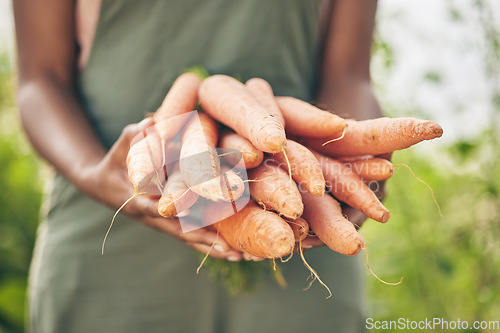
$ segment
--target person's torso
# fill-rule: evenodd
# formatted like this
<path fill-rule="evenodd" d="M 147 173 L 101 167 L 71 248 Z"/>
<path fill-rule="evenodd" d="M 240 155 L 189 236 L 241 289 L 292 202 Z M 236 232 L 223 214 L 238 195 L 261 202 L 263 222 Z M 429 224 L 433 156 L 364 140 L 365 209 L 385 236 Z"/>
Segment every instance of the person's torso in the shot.
<path fill-rule="evenodd" d="M 43 225 L 39 232 L 30 278 L 30 325 L 33 332 L 278 332 L 317 331 L 360 332 L 362 322 L 362 276 L 357 259 L 339 255 L 325 247 L 306 252 L 307 259 L 334 292 L 333 300 L 325 301 L 326 291 L 317 284 L 307 292 L 302 291 L 309 273 L 297 255 L 281 267 L 290 287 L 282 290 L 268 277 L 263 280 L 260 288 L 251 296 L 229 297 L 224 289 L 209 280 L 207 266 L 196 276 L 198 259 L 188 246 L 170 236 L 146 227 L 122 214 L 118 216 L 108 239 L 104 256 L 100 255 L 101 243 L 114 212 L 87 197 L 59 174 L 54 180 Z M 125 125 L 141 120 L 145 113 L 156 110 L 175 78 L 185 69 L 194 65 L 204 66 L 210 73 L 224 73 L 245 80 L 252 77 L 261 77 L 269 81 L 278 95 L 290 95 L 306 100 L 313 98 L 316 89 L 320 51 L 319 17 L 322 13 L 321 0 L 101 0 L 77 0 L 88 2 L 81 13 L 78 39 L 81 47 L 78 86 L 80 99 L 96 131 L 107 147 L 111 146 Z"/>
<path fill-rule="evenodd" d="M 277 95 L 290 95 L 306 100 L 312 99 L 317 88 L 319 59 L 321 46 L 320 19 L 326 7 L 322 0 L 250 0 L 238 1 L 216 0 L 147 0 L 143 1 L 129 0 L 91 0 L 76 13 L 80 23 L 78 38 L 82 47 L 79 61 L 81 68 L 79 80 L 80 96 L 87 112 L 99 136 L 108 147 L 114 142 L 125 125 L 141 120 L 147 112 L 155 111 L 175 78 L 185 69 L 197 65 L 204 66 L 211 74 L 224 73 L 245 80 L 252 77 L 261 77 L 269 81 Z M 95 19 L 97 9 L 99 20 Z"/>

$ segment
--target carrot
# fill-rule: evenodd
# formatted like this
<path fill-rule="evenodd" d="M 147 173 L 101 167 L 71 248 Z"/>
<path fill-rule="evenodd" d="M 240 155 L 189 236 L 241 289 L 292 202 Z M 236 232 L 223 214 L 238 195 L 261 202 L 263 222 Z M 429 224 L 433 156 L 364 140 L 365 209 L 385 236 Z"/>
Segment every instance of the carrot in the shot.
<path fill-rule="evenodd" d="M 158 110 L 154 113 L 153 118 L 155 122 L 154 128 L 157 133 L 148 132 L 153 135 L 148 139 L 145 138 L 132 145 L 127 157 L 127 165 L 130 180 L 137 194 L 142 190 L 142 188 L 149 184 L 153 176 L 165 161 L 165 140 L 169 139 L 177 134 L 187 117 L 174 117 L 193 110 L 196 106 L 198 89 L 202 81 L 198 76 L 192 73 L 187 73 L 178 77 L 175 81 Z"/>
<path fill-rule="evenodd" d="M 285 127 L 285 121 L 280 109 L 275 98 L 271 85 L 265 80 L 260 78 L 253 78 L 244 83 L 248 90 L 269 113 L 270 115 L 274 117 Z"/>
<path fill-rule="evenodd" d="M 343 161 L 350 169 L 364 180 L 371 181 L 382 181 L 391 178 L 394 172 L 394 168 L 393 164 L 389 161 L 385 159 L 381 158 L 365 158 L 363 159 L 357 159 L 350 161 Z"/>
<path fill-rule="evenodd" d="M 309 225 L 307 221 L 300 217 L 294 220 L 289 219 L 285 219 L 288 224 L 289 224 L 294 234 L 295 242 L 298 243 L 302 241 L 308 236 L 309 230 Z"/>
<path fill-rule="evenodd" d="M 342 118 L 329 112 L 320 109 L 304 101 L 291 97 L 277 97 L 276 99 L 283 115 L 285 120 L 287 132 L 294 135 L 317 138 L 318 137 L 327 137 L 343 131 L 346 126 L 346 121 Z"/>
<path fill-rule="evenodd" d="M 304 191 L 302 195 L 305 206 L 304 213 L 304 217 L 308 222 L 311 228 L 320 240 L 322 241 L 332 250 L 345 255 L 357 255 L 365 246 L 363 238 L 356 230 L 353 224 L 343 217 L 340 204 L 333 198 L 329 194 L 325 194 L 321 197 L 315 197 Z"/>
<path fill-rule="evenodd" d="M 222 134 L 219 144 L 220 148 L 234 149 L 242 153 L 241 155 L 228 153 L 224 158 L 232 165 L 237 165 L 240 161 L 240 155 L 246 167 L 248 170 L 257 166 L 262 162 L 263 158 L 263 152 L 254 147 L 250 141 L 246 139 L 235 133 L 229 133 Z"/>
<path fill-rule="evenodd" d="M 250 140 L 256 148 L 265 152 L 275 153 L 282 151 L 286 143 L 285 131 L 283 125 L 264 108 L 247 90 L 243 84 L 235 79 L 225 75 L 213 75 L 202 82 L 199 92 L 200 101 L 205 111 L 218 121 L 230 127 L 242 136 Z"/>
<path fill-rule="evenodd" d="M 304 186 L 307 191 L 316 196 L 322 196 L 325 191 L 325 180 L 323 176 L 321 166 L 315 156 L 309 149 L 298 143 L 291 140 L 287 140 L 287 145 L 285 150 L 288 158 L 288 164 L 286 158 L 283 152 L 279 153 L 273 155 L 273 159 L 277 161 L 279 166 L 287 170 L 289 164 L 292 177 L 298 183 L 299 187 Z"/>
<path fill-rule="evenodd" d="M 249 171 L 249 179 L 256 181 L 250 183 L 250 195 L 260 204 L 265 208 L 273 210 L 287 218 L 294 219 L 299 218 L 303 211 L 303 206 L 300 193 L 295 183 L 291 181 L 287 173 L 272 162 L 267 160 L 258 167 Z"/>
<path fill-rule="evenodd" d="M 178 214 L 187 210 L 197 201 L 198 195 L 189 189 L 182 179 L 182 174 L 178 171 L 176 171 L 170 175 L 165 185 L 165 187 L 161 197 L 158 203 L 158 211 L 161 216 L 168 218 L 178 215 Z"/>
<path fill-rule="evenodd" d="M 291 253 L 293 250 L 295 241 L 293 232 L 289 225 L 281 218 L 273 212 L 264 210 L 252 201 L 243 208 L 232 215 L 211 226 L 212 229 L 218 230 L 220 234 L 228 243 L 233 248 L 237 250 L 247 252 L 254 256 L 272 259 L 279 258 Z M 222 214 L 227 213 L 220 209 L 219 205 L 212 205 L 207 212 L 213 219 L 214 216 L 227 216 Z"/>
<path fill-rule="evenodd" d="M 180 154 L 179 167 L 180 171 L 185 182 L 192 191 L 212 201 L 229 200 L 225 193 L 230 194 L 235 201 L 237 193 L 233 193 L 231 188 L 223 190 L 222 187 L 220 160 L 216 148 L 218 133 L 217 125 L 207 114 L 199 112 L 197 117 L 192 117 L 187 123 L 182 136 L 182 145 Z M 234 184 L 234 177 L 231 177 L 231 185 L 225 184 L 230 187 Z M 242 183 L 242 181 L 237 175 L 233 175 L 239 179 L 235 183 Z"/>
<path fill-rule="evenodd" d="M 171 118 L 194 110 L 198 99 L 198 90 L 201 83 L 201 78 L 197 75 L 193 73 L 184 73 L 176 79 L 165 97 L 161 105 L 153 116 L 156 123 L 160 123 Z M 163 128 L 159 130 L 161 137 L 164 130 L 168 130 L 168 128 Z"/>
<path fill-rule="evenodd" d="M 327 187 L 335 198 L 343 202 L 360 211 L 369 217 L 377 221 L 385 223 L 390 219 L 390 213 L 377 197 L 375 193 L 364 183 L 358 175 L 354 174 L 350 168 L 337 160 L 315 153 L 318 160 L 321 164 Z"/>
<path fill-rule="evenodd" d="M 181 131 L 182 127 L 190 117 L 180 115 L 185 114 L 195 109 L 198 99 L 198 90 L 201 83 L 201 78 L 197 75 L 193 73 L 184 73 L 176 79 L 165 97 L 161 105 L 154 114 L 153 118 L 155 122 L 155 128 L 158 132 L 161 139 L 162 147 L 164 147 L 167 140 L 173 137 Z M 164 155 L 162 159 L 166 159 Z"/>
<path fill-rule="evenodd" d="M 220 177 L 220 181 L 222 192 L 222 197 L 224 201 L 228 202 L 232 202 L 236 200 L 241 197 L 245 190 L 245 182 L 241 178 L 235 171 L 230 169 L 226 165 L 221 168 L 222 173 Z"/>
<path fill-rule="evenodd" d="M 160 173 L 159 171 L 162 166 L 162 148 L 160 138 L 157 132 L 153 131 L 144 132 L 144 138 L 141 139 L 133 145 L 131 147 L 127 155 L 127 159 L 126 161 L 129 179 L 136 193 L 140 192 L 150 184 L 154 177 Z"/>
<path fill-rule="evenodd" d="M 183 180 L 179 170 L 176 170 L 170 174 L 166 183 L 161 197 L 158 203 L 158 211 L 161 216 L 168 218 L 178 215 L 178 214 L 187 210 L 197 201 L 198 195 L 189 189 Z"/>
<path fill-rule="evenodd" d="M 398 150 L 405 149 L 422 141 L 437 138 L 442 136 L 443 132 L 442 128 L 436 123 L 432 121 L 409 118 L 385 118 L 380 118 L 361 121 L 349 120 L 347 128 L 342 139 L 323 146 L 325 139 L 306 139 L 306 145 L 320 152 L 330 156 L 341 156 L 345 157 L 352 156 L 379 155 L 389 153 Z"/>

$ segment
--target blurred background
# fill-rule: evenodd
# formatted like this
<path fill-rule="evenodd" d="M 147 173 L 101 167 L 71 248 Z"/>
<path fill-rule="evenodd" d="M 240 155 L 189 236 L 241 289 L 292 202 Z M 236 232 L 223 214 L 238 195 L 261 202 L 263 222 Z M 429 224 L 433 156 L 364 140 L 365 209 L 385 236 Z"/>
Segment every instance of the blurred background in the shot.
<path fill-rule="evenodd" d="M 383 285 L 365 270 L 369 296 L 369 315 L 377 320 L 441 318 L 448 320 L 500 320 L 500 35 L 500 0 L 423 0 L 417 1 L 379 0 L 378 22 L 373 51 L 372 72 L 375 87 L 385 113 L 390 116 L 413 116 L 435 120 L 443 126 L 445 134 L 441 139 L 393 154 L 394 163 L 405 163 L 433 188 L 444 217 L 440 217 L 428 187 L 417 181 L 405 167 L 397 167 L 393 179 L 389 181 L 386 205 L 392 212 L 391 221 L 385 226 L 369 220 L 362 229 L 370 252 L 370 265 L 381 278 L 396 282 L 403 275 L 403 283 L 398 286 Z M 13 21 L 10 0 L 0 0 L 0 332 L 22 332 L 28 269 L 39 218 L 46 167 L 33 153 L 20 128 L 15 106 L 15 62 Z"/>

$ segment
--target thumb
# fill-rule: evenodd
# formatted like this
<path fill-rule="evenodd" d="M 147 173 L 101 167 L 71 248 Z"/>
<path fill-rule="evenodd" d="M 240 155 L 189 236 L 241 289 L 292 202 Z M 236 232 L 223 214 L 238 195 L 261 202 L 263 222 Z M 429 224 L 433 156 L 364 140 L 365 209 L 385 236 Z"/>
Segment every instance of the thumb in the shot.
<path fill-rule="evenodd" d="M 140 122 L 136 124 L 130 124 L 125 127 L 122 131 L 120 136 L 111 148 L 110 152 L 112 156 L 120 156 L 124 154 L 127 154 L 131 146 L 136 142 L 142 139 L 145 135 L 144 131 L 148 128 L 154 124 L 153 118 L 146 118 Z"/>
<path fill-rule="evenodd" d="M 144 131 L 154 124 L 153 118 L 149 117 L 144 119 L 140 122 L 136 124 L 132 124 L 128 125 L 124 128 L 120 137 L 117 141 L 123 140 L 122 144 L 123 143 L 127 143 L 128 145 L 132 145 L 136 142 L 142 139 L 147 134 L 142 132 Z"/>

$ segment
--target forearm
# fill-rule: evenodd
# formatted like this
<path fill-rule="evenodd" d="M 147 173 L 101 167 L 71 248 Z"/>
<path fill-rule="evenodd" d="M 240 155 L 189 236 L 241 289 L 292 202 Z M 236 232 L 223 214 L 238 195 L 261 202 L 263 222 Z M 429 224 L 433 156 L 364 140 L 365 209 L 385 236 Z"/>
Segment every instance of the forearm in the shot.
<path fill-rule="evenodd" d="M 85 183 L 81 175 L 90 167 L 97 164 L 105 154 L 105 150 L 94 133 L 76 97 L 74 90 L 69 85 L 48 77 L 20 81 L 18 99 L 22 123 L 30 141 L 39 154 L 78 187 L 84 189 Z"/>
<path fill-rule="evenodd" d="M 370 83 L 368 79 L 361 79 L 358 77 L 347 77 L 345 78 L 332 81 L 321 87 L 317 100 L 317 105 L 323 108 L 339 115 L 345 118 L 350 118 L 360 120 L 381 117 L 382 113 L 378 102 Z"/>
<path fill-rule="evenodd" d="M 328 28 L 328 33 L 325 40 L 322 65 L 320 73 L 320 87 L 317 99 L 317 104 L 345 118 L 364 119 L 380 117 L 381 111 L 370 84 L 370 61 L 371 49 L 377 3 L 377 0 L 334 0 Z"/>

